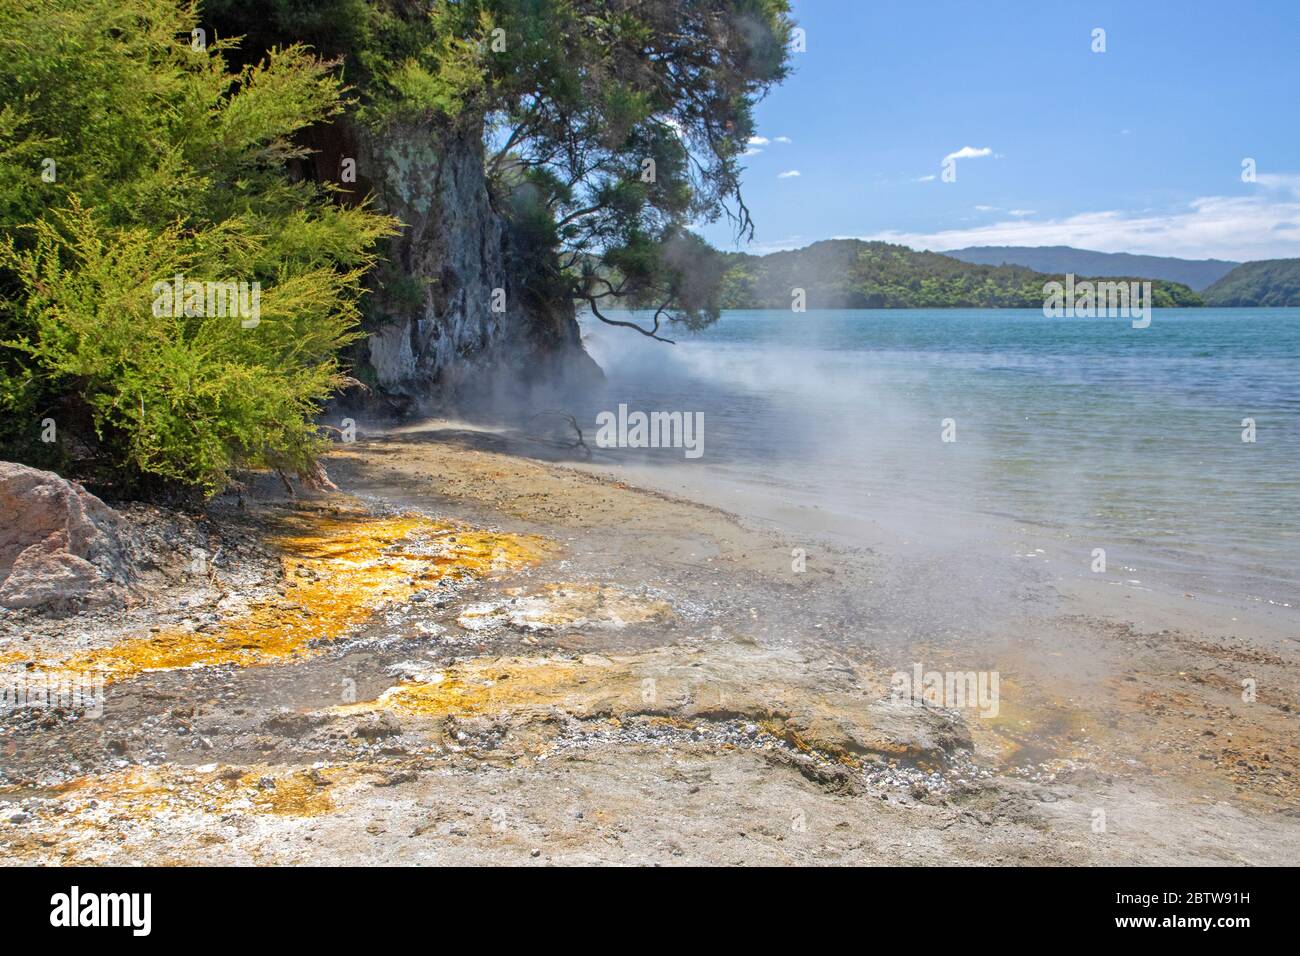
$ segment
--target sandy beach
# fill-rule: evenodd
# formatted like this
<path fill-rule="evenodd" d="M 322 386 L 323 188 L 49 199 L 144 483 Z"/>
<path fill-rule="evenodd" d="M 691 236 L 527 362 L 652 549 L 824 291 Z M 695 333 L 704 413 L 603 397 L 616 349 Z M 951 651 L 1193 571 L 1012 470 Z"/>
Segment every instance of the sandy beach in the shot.
<path fill-rule="evenodd" d="M 551 460 L 558 452 L 512 436 L 435 421 L 341 446 L 328 463 L 340 492 L 291 498 L 272 480 L 218 499 L 191 530 L 225 555 L 199 575 L 178 561 L 132 609 L 55 621 L 9 614 L 0 623 L 0 655 L 11 681 L 103 683 L 100 708 L 9 708 L 0 724 L 0 835 L 7 863 L 166 863 L 1089 864 L 1288 864 L 1300 857 L 1295 698 L 1300 659 L 1293 641 L 1148 604 L 1133 613 L 1089 614 L 1086 599 L 1030 600 L 994 641 L 946 640 L 938 621 L 961 607 L 871 609 L 895 569 L 882 550 L 808 541 L 800 572 L 788 536 L 720 509 L 629 485 L 618 477 Z M 998 672 L 997 714 L 896 700 L 891 681 L 915 662 L 926 669 Z"/>

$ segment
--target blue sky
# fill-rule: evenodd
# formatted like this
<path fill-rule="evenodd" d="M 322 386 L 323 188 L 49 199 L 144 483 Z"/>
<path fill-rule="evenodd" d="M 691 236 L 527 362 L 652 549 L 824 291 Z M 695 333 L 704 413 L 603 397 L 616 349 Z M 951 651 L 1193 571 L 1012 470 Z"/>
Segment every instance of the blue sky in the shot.
<path fill-rule="evenodd" d="M 831 237 L 880 238 L 935 250 L 978 244 L 1073 245 L 1085 248 L 1198 258 L 1256 259 L 1300 256 L 1300 0 L 1131 0 L 1117 3 L 1056 0 L 794 0 L 795 21 L 806 31 L 807 51 L 793 55 L 794 73 L 757 108 L 759 140 L 746 160 L 745 195 L 758 227 L 752 252 L 794 247 Z M 956 182 L 941 181 L 943 158 L 967 147 L 990 155 L 956 160 Z M 723 222 L 702 231 L 719 248 L 735 248 L 733 232 Z M 1256 160 L 1257 182 L 1242 182 L 1242 161 Z M 1105 29 L 1106 52 L 1092 53 L 1092 30 Z"/>

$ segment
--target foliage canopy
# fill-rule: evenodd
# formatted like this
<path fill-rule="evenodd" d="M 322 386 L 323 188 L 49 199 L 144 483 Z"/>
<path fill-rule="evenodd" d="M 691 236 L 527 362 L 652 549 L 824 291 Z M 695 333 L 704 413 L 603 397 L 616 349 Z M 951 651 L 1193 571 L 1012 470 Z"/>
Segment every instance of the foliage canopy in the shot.
<path fill-rule="evenodd" d="M 740 236 L 751 237 L 753 226 L 741 194 L 741 159 L 754 132 L 753 105 L 787 74 L 791 25 L 785 0 L 437 0 L 429 5 L 363 0 L 325 0 L 309 6 L 299 0 L 209 0 L 207 14 L 222 35 L 245 33 L 247 51 L 300 41 L 341 62 L 344 79 L 359 91 L 357 119 L 376 128 L 432 115 L 482 127 L 500 207 L 510 212 L 524 248 L 546 252 L 530 258 L 525 283 L 553 298 L 578 298 L 600 316 L 609 305 L 657 309 L 656 315 L 694 328 L 716 320 L 722 264 L 712 249 L 690 234 L 689 226 L 730 217 Z"/>

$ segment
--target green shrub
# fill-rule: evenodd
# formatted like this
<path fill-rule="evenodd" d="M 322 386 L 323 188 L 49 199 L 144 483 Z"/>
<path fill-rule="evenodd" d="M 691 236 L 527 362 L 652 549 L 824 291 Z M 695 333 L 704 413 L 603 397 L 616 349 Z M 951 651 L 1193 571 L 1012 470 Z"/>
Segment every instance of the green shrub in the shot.
<path fill-rule="evenodd" d="M 38 460 L 41 417 L 53 416 L 62 442 L 92 448 L 102 476 L 127 486 L 160 480 L 214 493 L 240 468 L 274 467 L 310 474 L 322 445 L 312 418 L 343 378 L 338 351 L 356 337 L 362 274 L 373 263 L 374 247 L 396 224 L 366 209 L 335 204 L 324 187 L 290 179 L 285 164 L 303 152 L 292 143 L 295 132 L 341 112 L 344 93 L 329 67 L 298 46 L 272 51 L 265 61 L 233 73 L 225 65 L 225 41 L 194 49 L 195 9 L 164 0 L 0 0 L 0 169 L 0 455 Z M 260 287 L 260 316 L 209 314 L 208 309 L 159 308 L 159 289 L 178 275 L 199 283 L 244 283 Z"/>

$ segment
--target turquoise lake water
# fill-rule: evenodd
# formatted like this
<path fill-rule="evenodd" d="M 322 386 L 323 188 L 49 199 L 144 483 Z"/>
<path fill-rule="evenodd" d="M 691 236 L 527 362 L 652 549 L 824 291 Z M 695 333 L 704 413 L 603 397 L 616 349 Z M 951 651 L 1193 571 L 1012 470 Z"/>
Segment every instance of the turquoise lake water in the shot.
<path fill-rule="evenodd" d="M 721 487 L 752 488 L 860 516 L 904 506 L 950 516 L 994 516 L 1069 533 L 1072 538 L 1143 552 L 1152 566 L 1196 573 L 1229 591 L 1295 604 L 1300 587 L 1300 309 L 1156 310 L 1149 328 L 1133 330 L 1128 319 L 1050 319 L 1032 310 L 883 310 L 730 312 L 713 327 L 667 346 L 584 318 L 588 349 L 607 372 L 608 384 L 581 412 L 594 432 L 596 413 L 626 403 L 631 409 L 705 413 L 704 456 L 691 462 L 674 449 L 599 449 L 596 461 L 690 470 Z M 942 420 L 955 423 L 956 442 L 941 442 Z M 1255 421 L 1255 442 L 1243 442 L 1243 418 Z"/>

